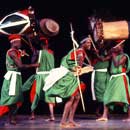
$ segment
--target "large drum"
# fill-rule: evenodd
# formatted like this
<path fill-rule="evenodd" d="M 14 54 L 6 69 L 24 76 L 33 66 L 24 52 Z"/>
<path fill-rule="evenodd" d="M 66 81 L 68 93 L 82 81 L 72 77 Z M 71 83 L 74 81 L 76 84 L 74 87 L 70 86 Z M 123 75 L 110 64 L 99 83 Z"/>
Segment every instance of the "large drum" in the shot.
<path fill-rule="evenodd" d="M 108 40 L 112 40 L 123 39 L 127 39 L 129 36 L 129 29 L 128 22 L 126 21 L 121 21 L 109 22 L 105 22 L 97 21 L 95 25 L 94 32 L 93 31 L 94 39 L 95 41 Z"/>
<path fill-rule="evenodd" d="M 60 27 L 59 26 L 59 25 L 55 20 L 48 18 L 41 19 L 39 22 L 35 17 L 34 11 L 30 6 L 29 8 L 24 10 L 15 12 L 10 14 L 6 16 L 2 19 L 0 21 L 0 34 L 8 35 L 15 34 L 20 34 L 22 35 L 31 33 L 36 32 L 35 30 L 36 28 L 40 30 L 37 31 L 41 31 L 41 32 L 48 37 L 56 36 L 59 32 Z"/>
<path fill-rule="evenodd" d="M 30 19 L 28 15 L 28 10 L 24 10 L 22 11 L 18 11 L 14 13 L 12 13 L 6 16 L 2 19 L 1 18 L 0 25 L 0 34 L 10 35 L 11 34 L 22 34 L 27 30 L 29 29 L 31 24 Z"/>

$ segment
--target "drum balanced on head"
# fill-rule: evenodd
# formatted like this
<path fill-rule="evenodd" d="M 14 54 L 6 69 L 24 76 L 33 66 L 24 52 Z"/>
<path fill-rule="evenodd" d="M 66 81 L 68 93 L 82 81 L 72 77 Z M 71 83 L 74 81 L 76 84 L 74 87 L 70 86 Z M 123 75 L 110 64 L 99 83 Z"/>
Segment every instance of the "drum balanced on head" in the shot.
<path fill-rule="evenodd" d="M 129 31 L 130 29 L 129 24 L 130 23 L 124 20 L 122 21 L 107 22 L 97 21 L 93 32 L 95 42 L 103 40 L 111 40 L 124 39 L 128 39 L 129 35 Z"/>

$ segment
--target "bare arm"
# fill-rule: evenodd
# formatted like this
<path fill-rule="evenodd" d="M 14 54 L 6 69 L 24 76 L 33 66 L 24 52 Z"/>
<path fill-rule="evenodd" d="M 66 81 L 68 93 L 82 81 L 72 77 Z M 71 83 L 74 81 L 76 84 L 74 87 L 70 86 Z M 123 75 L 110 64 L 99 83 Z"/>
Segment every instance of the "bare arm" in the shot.
<path fill-rule="evenodd" d="M 113 59 L 114 66 L 118 67 L 120 65 L 125 65 L 125 64 L 127 60 L 127 58 L 124 54 L 121 58 L 121 60 L 117 61 L 116 59 L 116 55 L 114 54 L 112 54 L 112 61 Z"/>
<path fill-rule="evenodd" d="M 21 60 L 21 59 L 18 58 L 16 52 L 14 51 L 13 50 L 10 54 L 10 56 L 14 61 L 16 65 L 17 65 L 19 69 L 25 69 L 33 67 L 38 67 L 40 65 L 38 64 L 23 64 Z"/>

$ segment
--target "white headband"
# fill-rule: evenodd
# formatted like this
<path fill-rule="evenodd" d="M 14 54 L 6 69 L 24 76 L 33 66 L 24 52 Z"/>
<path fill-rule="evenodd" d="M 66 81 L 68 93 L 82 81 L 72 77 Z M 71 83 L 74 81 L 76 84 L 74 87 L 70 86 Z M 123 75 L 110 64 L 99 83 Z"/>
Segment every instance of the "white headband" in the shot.
<path fill-rule="evenodd" d="M 22 40 L 19 38 L 15 39 L 13 39 L 9 42 L 12 43 L 15 41 Z"/>
<path fill-rule="evenodd" d="M 87 37 L 85 38 L 79 42 L 81 43 L 79 44 L 82 44 L 86 41 L 90 39 L 90 38 Z"/>

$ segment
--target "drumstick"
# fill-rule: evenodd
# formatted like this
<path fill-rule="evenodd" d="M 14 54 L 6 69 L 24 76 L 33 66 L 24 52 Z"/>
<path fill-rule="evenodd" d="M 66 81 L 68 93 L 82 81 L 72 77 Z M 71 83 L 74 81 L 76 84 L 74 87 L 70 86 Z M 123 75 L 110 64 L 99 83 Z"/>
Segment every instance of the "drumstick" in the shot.
<path fill-rule="evenodd" d="M 97 49 L 91 37 L 91 35 L 88 35 L 88 36 L 90 39 L 95 50 L 97 53 Z M 97 57 L 98 56 L 100 55 L 96 53 Z"/>
<path fill-rule="evenodd" d="M 122 41 L 112 48 L 115 48 L 121 45 L 121 44 L 125 42 L 125 40 L 122 40 Z"/>
<path fill-rule="evenodd" d="M 70 24 L 71 32 L 71 37 L 74 51 L 75 65 L 78 66 L 77 59 L 76 50 L 76 46 L 74 36 L 74 32 L 72 27 L 72 23 Z M 77 75 L 78 76 L 76 76 L 79 90 L 80 98 L 81 96 L 81 101 L 84 113 L 85 111 L 85 107 L 82 93 L 81 89 L 79 76 L 77 71 L 76 70 Z M 77 43 L 77 42 L 76 41 L 76 43 Z"/>
<path fill-rule="evenodd" d="M 91 35 L 88 35 L 88 36 L 90 39 L 95 50 L 97 50 L 95 45 L 91 37 Z"/>
<path fill-rule="evenodd" d="M 39 52 L 38 63 L 40 63 L 41 55 L 42 55 L 42 51 L 40 50 Z M 38 72 L 38 66 L 36 69 L 36 72 Z"/>

